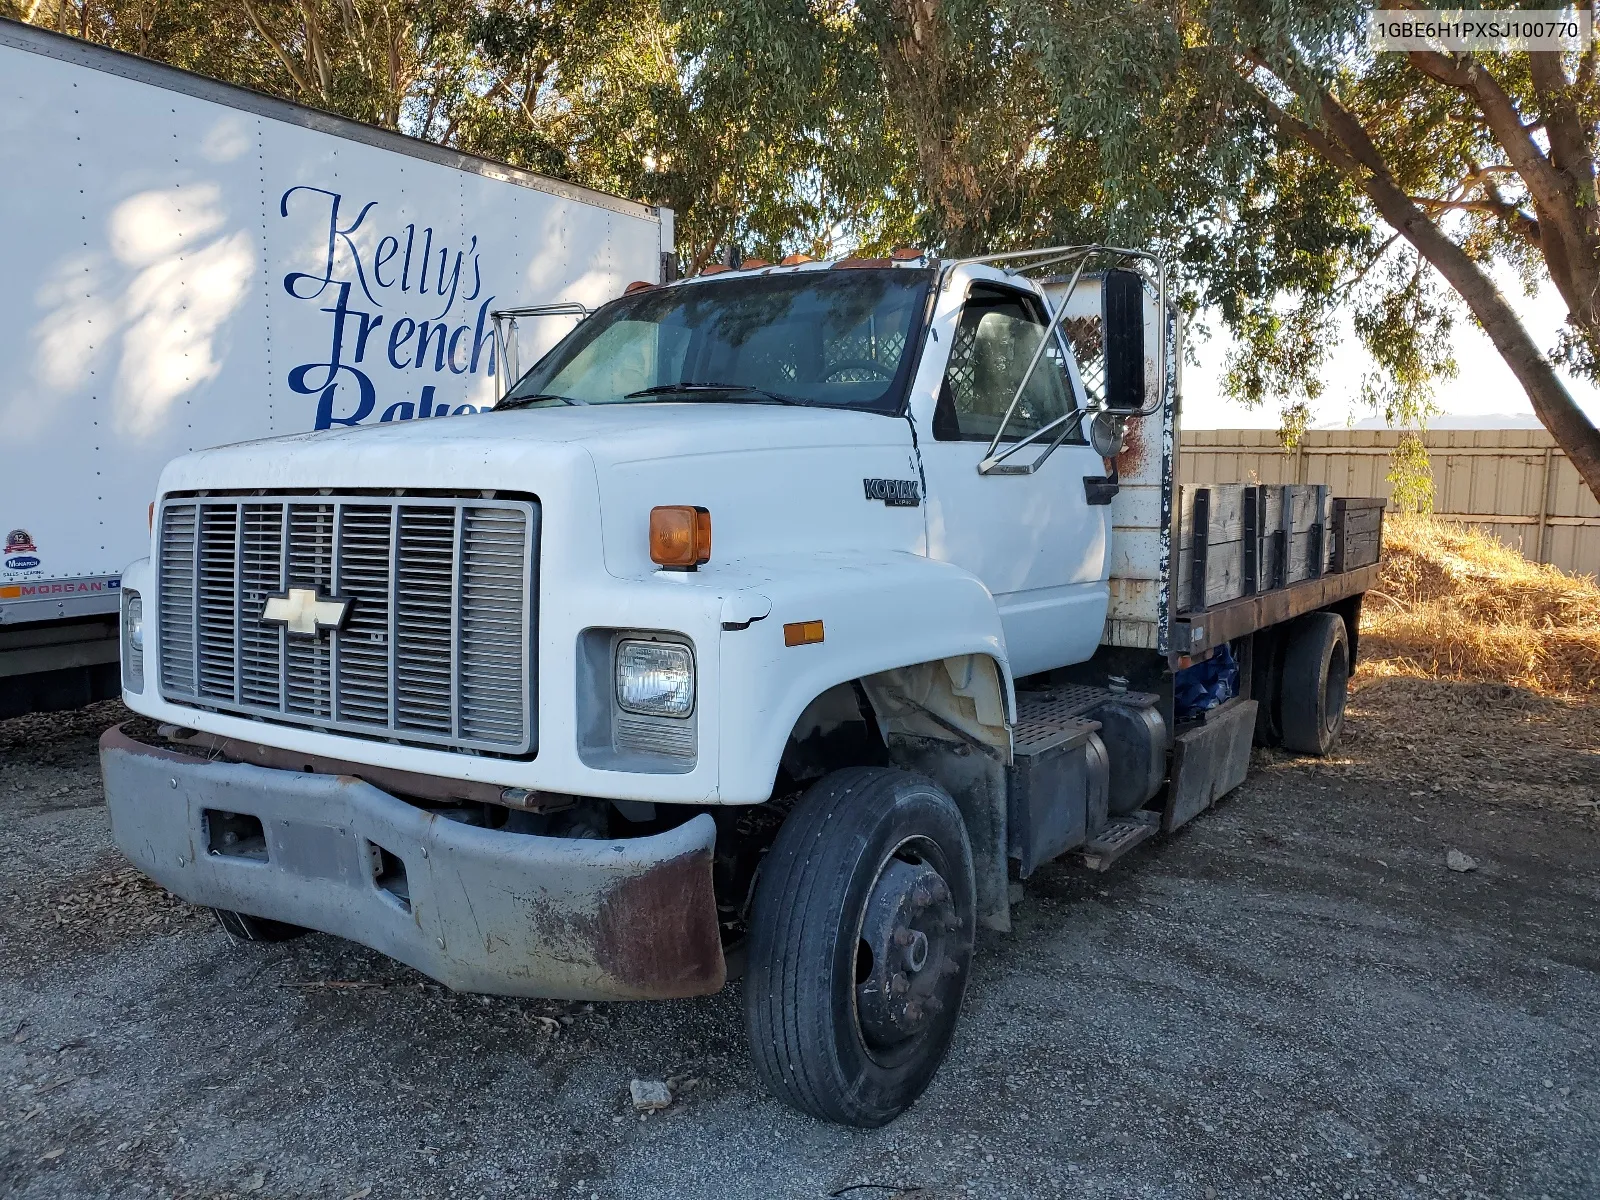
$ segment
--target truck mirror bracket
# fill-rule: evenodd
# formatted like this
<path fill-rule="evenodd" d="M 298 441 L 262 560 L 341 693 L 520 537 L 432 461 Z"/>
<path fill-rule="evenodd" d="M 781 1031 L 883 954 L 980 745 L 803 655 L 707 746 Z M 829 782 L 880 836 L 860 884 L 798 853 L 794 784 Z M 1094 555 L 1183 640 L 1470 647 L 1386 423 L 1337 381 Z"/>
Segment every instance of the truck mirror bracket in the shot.
<path fill-rule="evenodd" d="M 1096 506 L 1109 505 L 1120 490 L 1118 473 L 1115 468 L 1105 477 L 1090 476 L 1083 477 L 1087 505 Z"/>

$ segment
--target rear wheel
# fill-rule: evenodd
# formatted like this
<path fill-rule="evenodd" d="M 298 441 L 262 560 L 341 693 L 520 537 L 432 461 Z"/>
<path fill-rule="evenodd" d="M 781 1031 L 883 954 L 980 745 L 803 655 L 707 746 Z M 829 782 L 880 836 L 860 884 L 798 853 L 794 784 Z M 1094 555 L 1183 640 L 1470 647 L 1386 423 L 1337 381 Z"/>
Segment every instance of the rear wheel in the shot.
<path fill-rule="evenodd" d="M 1343 619 L 1335 613 L 1317 612 L 1298 619 L 1289 631 L 1284 652 L 1279 710 L 1283 747 L 1297 752 L 1319 756 L 1328 754 L 1339 742 L 1343 729 L 1349 674 L 1349 650 L 1347 633 Z"/>
<path fill-rule="evenodd" d="M 949 1047 L 965 989 L 973 948 L 975 903 L 972 856 L 961 815 L 949 796 L 926 778 L 887 768 L 851 768 L 830 774 L 806 792 L 779 832 L 756 885 L 744 987 L 746 1022 L 756 1069 L 769 1090 L 788 1103 L 819 1118 L 860 1127 L 882 1126 L 908 1108 L 929 1084 Z"/>
<path fill-rule="evenodd" d="M 247 942 L 278 942 L 292 939 L 307 934 L 309 930 L 299 926 L 229 910 L 213 908 L 213 912 L 223 930 L 236 939 Z"/>

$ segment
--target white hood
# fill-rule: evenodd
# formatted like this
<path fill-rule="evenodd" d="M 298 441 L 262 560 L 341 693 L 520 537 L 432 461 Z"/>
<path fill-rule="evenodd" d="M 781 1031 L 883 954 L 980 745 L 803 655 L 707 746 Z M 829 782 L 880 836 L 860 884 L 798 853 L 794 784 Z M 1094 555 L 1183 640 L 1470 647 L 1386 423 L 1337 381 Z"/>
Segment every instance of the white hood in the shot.
<path fill-rule="evenodd" d="M 598 501 L 606 565 L 613 574 L 631 575 L 650 570 L 644 535 L 650 507 L 660 504 L 700 504 L 713 513 L 713 561 L 801 548 L 923 548 L 921 508 L 893 508 L 865 499 L 863 481 L 868 478 L 919 479 L 909 425 L 897 417 L 830 409 L 695 401 L 583 406 L 481 413 L 288 436 L 195 452 L 169 464 L 162 476 L 161 494 L 193 490 L 408 489 L 515 492 L 539 497 L 545 524 L 576 521 Z"/>

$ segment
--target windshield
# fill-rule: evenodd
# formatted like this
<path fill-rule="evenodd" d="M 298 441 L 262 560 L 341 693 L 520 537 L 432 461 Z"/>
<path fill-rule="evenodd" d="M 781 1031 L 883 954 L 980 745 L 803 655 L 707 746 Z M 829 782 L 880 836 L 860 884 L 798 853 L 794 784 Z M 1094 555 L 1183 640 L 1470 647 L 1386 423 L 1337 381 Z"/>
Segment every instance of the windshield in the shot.
<path fill-rule="evenodd" d="M 618 300 L 596 312 L 538 362 L 501 401 L 498 407 L 690 400 L 759 401 L 841 407 L 897 413 L 911 366 L 907 352 L 933 273 L 910 267 L 786 273 L 657 289 Z"/>

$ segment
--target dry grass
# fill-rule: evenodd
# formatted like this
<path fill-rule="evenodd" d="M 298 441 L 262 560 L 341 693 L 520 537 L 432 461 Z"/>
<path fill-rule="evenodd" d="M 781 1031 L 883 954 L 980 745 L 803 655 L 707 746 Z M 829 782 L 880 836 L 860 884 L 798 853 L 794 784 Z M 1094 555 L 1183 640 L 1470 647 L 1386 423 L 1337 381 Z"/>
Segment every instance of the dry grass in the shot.
<path fill-rule="evenodd" d="M 1563 809 L 1600 817 L 1600 588 L 1591 580 L 1533 563 L 1481 531 L 1426 518 L 1390 516 L 1385 521 L 1384 563 L 1380 581 L 1363 606 L 1360 658 L 1342 752 L 1317 768 L 1405 790 L 1414 797 L 1446 790 L 1520 808 Z"/>
<path fill-rule="evenodd" d="M 1482 531 L 1424 517 L 1395 516 L 1385 519 L 1385 562 L 1377 589 L 1368 593 L 1362 620 L 1362 653 L 1373 674 L 1509 684 L 1550 698 L 1600 699 L 1600 588 L 1592 578 L 1573 576 L 1554 567 L 1535 564 Z"/>

